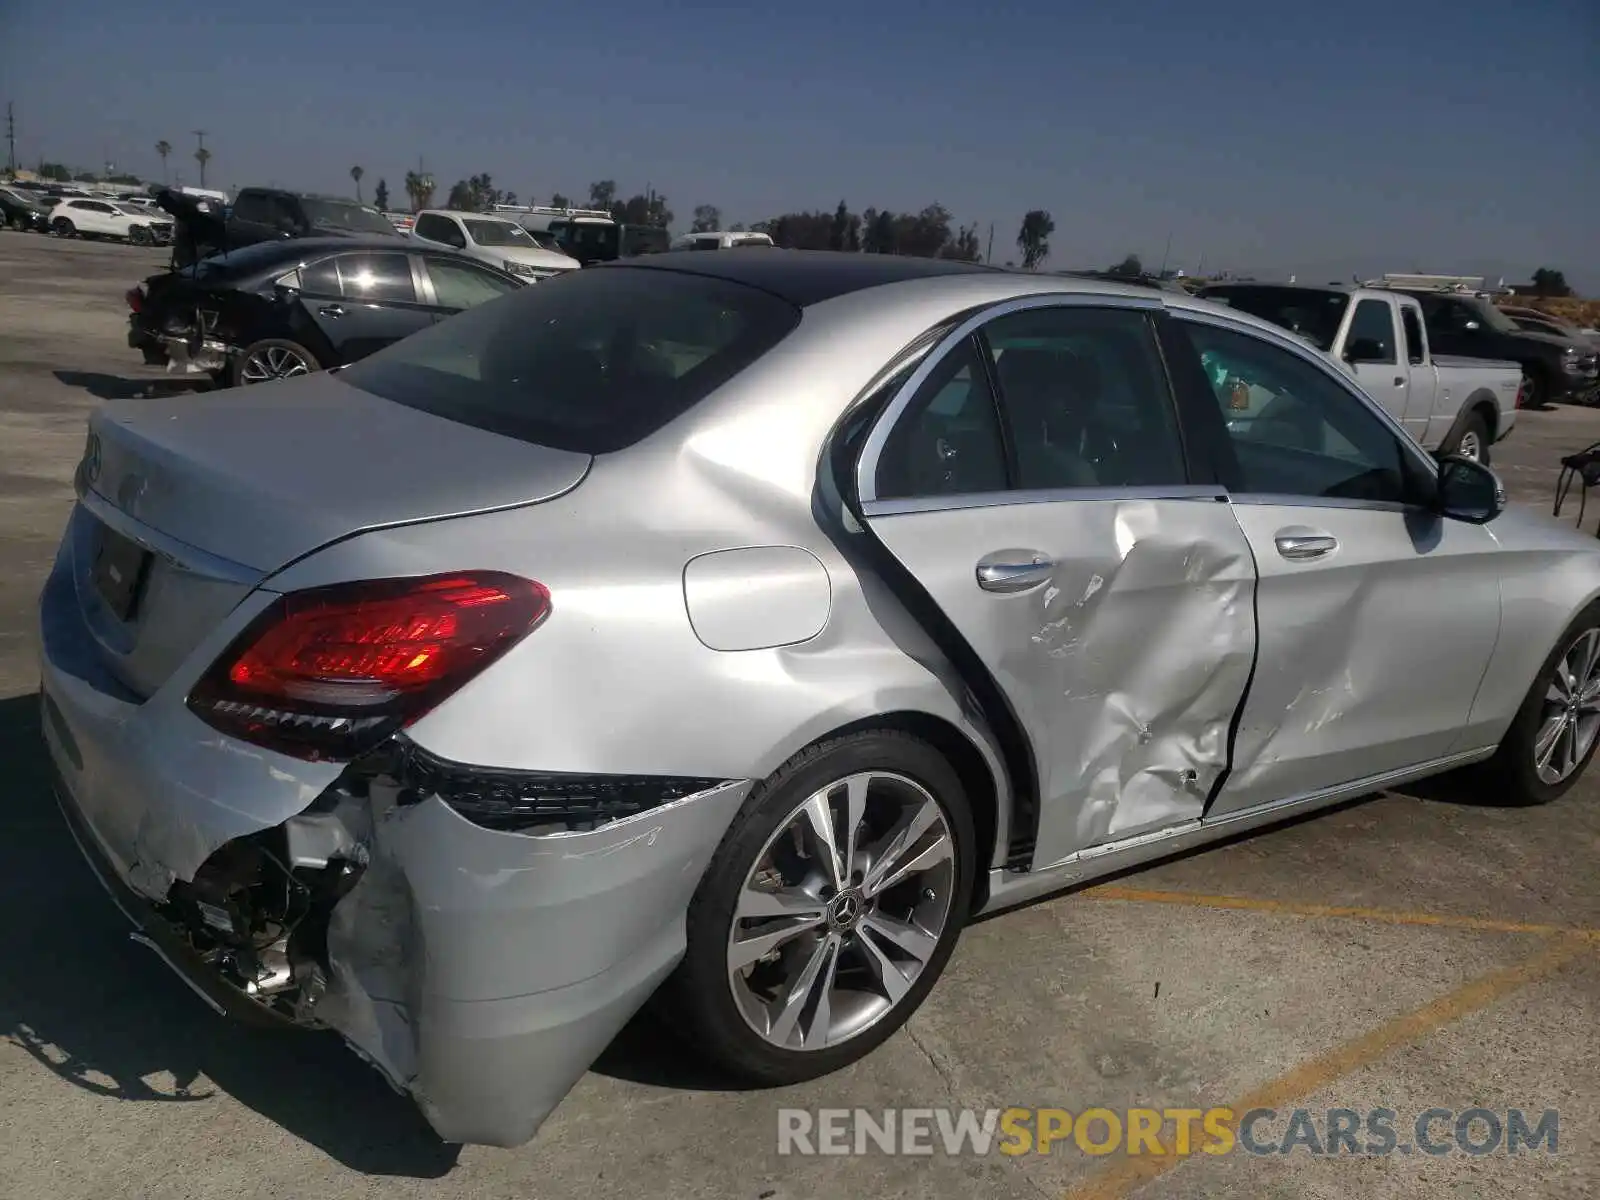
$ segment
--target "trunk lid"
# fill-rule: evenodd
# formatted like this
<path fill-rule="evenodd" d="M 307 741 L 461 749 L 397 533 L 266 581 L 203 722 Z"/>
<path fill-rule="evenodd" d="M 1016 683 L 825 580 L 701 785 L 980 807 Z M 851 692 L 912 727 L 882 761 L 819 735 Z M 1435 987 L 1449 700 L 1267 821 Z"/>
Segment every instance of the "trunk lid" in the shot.
<path fill-rule="evenodd" d="M 389 402 L 344 384 L 330 373 L 282 382 L 234 389 L 199 398 L 190 395 L 109 403 L 93 414 L 77 484 L 84 501 L 74 522 L 74 569 L 86 621 L 111 668 L 137 693 L 148 696 L 257 583 L 279 568 L 331 542 L 365 531 L 533 504 L 565 493 L 582 482 L 591 456 L 513 440 Z M 140 559 L 138 545 L 155 552 Z"/>

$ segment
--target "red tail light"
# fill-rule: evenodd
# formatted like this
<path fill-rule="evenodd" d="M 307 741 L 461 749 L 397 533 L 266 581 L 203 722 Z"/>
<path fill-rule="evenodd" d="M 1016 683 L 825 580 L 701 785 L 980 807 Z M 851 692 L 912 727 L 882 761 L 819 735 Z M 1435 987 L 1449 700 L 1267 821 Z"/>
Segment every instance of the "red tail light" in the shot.
<path fill-rule="evenodd" d="M 307 760 L 351 758 L 423 715 L 535 628 L 551 610 L 549 593 L 541 584 L 507 574 L 483 571 L 409 579 L 366 581 L 292 593 L 277 600 L 241 634 L 194 688 L 188 707 L 213 727 L 238 738 Z"/>
<path fill-rule="evenodd" d="M 141 312 L 144 296 L 140 288 L 136 287 L 131 289 L 125 294 L 125 298 L 129 306 L 131 312 L 137 314 Z"/>

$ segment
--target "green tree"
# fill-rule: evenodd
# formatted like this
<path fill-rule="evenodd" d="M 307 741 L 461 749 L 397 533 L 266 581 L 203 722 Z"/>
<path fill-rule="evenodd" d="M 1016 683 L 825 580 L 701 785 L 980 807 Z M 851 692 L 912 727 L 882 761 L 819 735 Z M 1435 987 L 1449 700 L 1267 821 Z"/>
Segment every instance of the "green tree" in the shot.
<path fill-rule="evenodd" d="M 518 205 L 517 195 L 513 190 L 505 192 L 501 202 L 507 205 Z"/>
<path fill-rule="evenodd" d="M 459 211 L 473 211 L 475 208 L 472 188 L 466 180 L 458 180 L 450 189 L 447 196 L 446 205 L 448 209 Z"/>
<path fill-rule="evenodd" d="M 202 147 L 196 150 L 194 157 L 199 166 L 200 186 L 205 187 L 205 176 L 207 164 L 213 156 L 211 151 Z"/>
<path fill-rule="evenodd" d="M 947 243 L 940 253 L 939 257 L 968 262 L 978 262 L 981 258 L 981 249 L 978 238 L 976 225 L 969 227 L 964 225 L 959 227 L 957 234 L 954 239 Z"/>
<path fill-rule="evenodd" d="M 356 198 L 358 203 L 362 203 L 361 181 L 364 175 L 364 169 L 358 165 L 353 165 L 350 169 L 350 175 L 355 184 L 356 190 Z"/>
<path fill-rule="evenodd" d="M 431 174 L 420 172 L 408 172 L 405 179 L 405 189 L 412 205 L 413 212 L 420 211 L 430 206 L 435 190 L 435 181 Z"/>
<path fill-rule="evenodd" d="M 168 178 L 167 161 L 172 149 L 171 144 L 163 139 L 156 142 L 155 149 L 162 161 L 163 185 L 167 183 Z"/>
<path fill-rule="evenodd" d="M 1541 297 L 1566 297 L 1572 295 L 1572 290 L 1565 280 L 1563 272 L 1552 268 L 1542 267 L 1534 272 L 1532 278 L 1535 294 Z"/>
<path fill-rule="evenodd" d="M 899 226 L 894 214 L 888 210 L 882 210 L 877 213 L 871 228 L 871 236 L 873 252 L 881 254 L 897 254 L 897 241 Z"/>
<path fill-rule="evenodd" d="M 634 225 L 649 225 L 667 228 L 672 222 L 674 215 L 666 205 L 666 198 L 658 193 L 653 196 L 638 194 L 625 201 L 613 201 L 610 208 L 613 218 L 619 222 Z"/>
<path fill-rule="evenodd" d="M 1115 275 L 1133 278 L 1143 276 L 1144 270 L 1142 262 L 1138 255 L 1130 253 L 1122 260 L 1108 269 L 1108 273 Z"/>
<path fill-rule="evenodd" d="M 721 226 L 721 212 L 715 205 L 704 204 L 695 206 L 691 231 L 696 233 L 720 231 Z"/>
<path fill-rule="evenodd" d="M 588 206 L 592 209 L 611 210 L 616 199 L 616 182 L 610 179 L 593 182 L 589 185 Z"/>
<path fill-rule="evenodd" d="M 37 174 L 43 179 L 56 182 L 70 183 L 72 179 L 72 174 L 69 169 L 62 164 L 45 162 L 41 162 L 38 167 Z"/>
<path fill-rule="evenodd" d="M 561 208 L 571 208 L 571 202 L 567 196 L 561 193 L 557 192 L 552 195 L 550 203 L 552 207 Z"/>
<path fill-rule="evenodd" d="M 376 187 L 374 201 L 377 208 L 381 211 L 389 211 L 389 197 L 386 180 L 380 178 Z"/>
<path fill-rule="evenodd" d="M 829 234 L 829 249 L 853 252 L 860 250 L 862 218 L 850 211 L 845 200 L 841 199 L 834 212 Z"/>
<path fill-rule="evenodd" d="M 1055 228 L 1053 219 L 1047 210 L 1030 210 L 1024 217 L 1016 241 L 1017 247 L 1021 250 L 1024 270 L 1034 270 L 1047 259 L 1050 253 L 1049 239 Z"/>
<path fill-rule="evenodd" d="M 919 257 L 941 257 L 951 240 L 949 212 L 940 204 L 932 204 L 917 213 L 900 215 L 895 221 L 894 253 Z"/>

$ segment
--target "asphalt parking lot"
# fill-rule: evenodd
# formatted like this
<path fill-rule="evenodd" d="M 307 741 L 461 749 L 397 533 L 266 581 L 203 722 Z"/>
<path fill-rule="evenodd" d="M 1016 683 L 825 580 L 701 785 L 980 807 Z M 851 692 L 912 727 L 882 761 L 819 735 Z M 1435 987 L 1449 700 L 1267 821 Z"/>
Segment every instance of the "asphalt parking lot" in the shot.
<path fill-rule="evenodd" d="M 123 290 L 164 263 L 164 252 L 0 232 L 0 767 L 0 1197 L 209 1196 L 624 1197 L 656 1195 L 742 1200 L 896 1197 L 1515 1197 L 1592 1195 L 1600 1167 L 1600 779 L 1595 769 L 1559 805 L 1521 812 L 1469 804 L 1445 782 L 1370 800 L 980 923 L 967 931 L 947 973 L 922 1011 L 874 1056 L 839 1075 L 783 1091 L 737 1091 L 704 1076 L 668 1029 L 637 1021 L 579 1085 L 533 1143 L 514 1151 L 441 1146 L 409 1104 L 330 1039 L 242 1030 L 212 1015 L 147 951 L 136 945 L 75 851 L 47 790 L 37 724 L 33 607 L 68 510 L 86 414 L 102 400 L 192 384 L 144 367 L 124 342 Z M 778 1108 L 999 1107 L 1069 1108 L 1396 1109 L 1402 1122 L 1427 1109 L 1559 1110 L 1559 1152 L 1485 1155 L 1096 1157 L 1065 1141 L 1051 1155 L 779 1157 Z M 1549 507 L 1559 455 L 1600 439 L 1600 410 L 1557 408 L 1525 414 L 1495 459 L 1514 501 Z"/>

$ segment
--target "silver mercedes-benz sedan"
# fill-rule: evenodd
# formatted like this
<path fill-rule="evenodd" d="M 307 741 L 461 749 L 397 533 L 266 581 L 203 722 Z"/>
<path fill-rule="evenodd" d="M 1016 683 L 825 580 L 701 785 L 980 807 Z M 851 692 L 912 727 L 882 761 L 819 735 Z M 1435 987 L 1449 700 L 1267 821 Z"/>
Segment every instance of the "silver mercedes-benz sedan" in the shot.
<path fill-rule="evenodd" d="M 92 416 L 75 509 L 41 602 L 44 725 L 64 811 L 86 855 L 145 940 L 218 1010 L 332 1029 L 418 1103 L 445 1140 L 522 1143 L 627 1020 L 657 993 L 695 1050 L 756 1081 L 795 1082 L 862 1057 L 899 1027 L 932 989 L 968 917 L 1340 800 L 1457 767 L 1508 804 L 1554 800 L 1589 762 L 1600 726 L 1600 543 L 1513 510 L 1486 466 L 1429 457 L 1332 362 L 1272 325 L 1172 293 L 900 257 L 775 252 L 658 257 L 576 272 L 466 313 L 337 372 L 211 396 L 112 402 Z"/>

